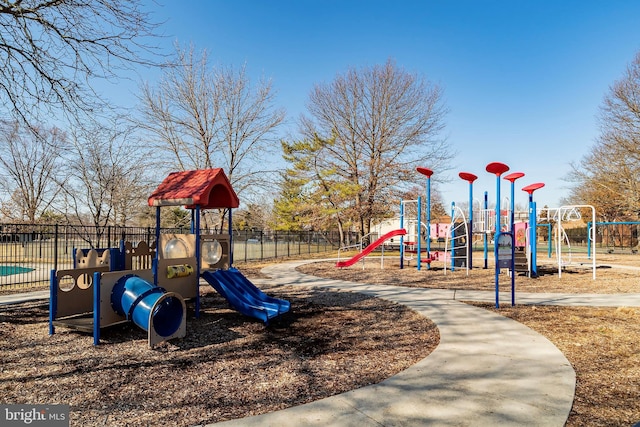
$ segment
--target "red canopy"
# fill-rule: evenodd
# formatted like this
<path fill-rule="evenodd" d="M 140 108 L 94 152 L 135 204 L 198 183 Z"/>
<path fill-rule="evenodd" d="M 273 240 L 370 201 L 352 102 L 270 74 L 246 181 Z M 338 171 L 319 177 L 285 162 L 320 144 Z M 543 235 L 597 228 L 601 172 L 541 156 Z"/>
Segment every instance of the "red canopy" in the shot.
<path fill-rule="evenodd" d="M 183 205 L 188 209 L 199 205 L 201 209 L 234 208 L 239 207 L 239 200 L 223 170 L 218 168 L 170 173 L 151 195 L 148 200 L 149 206 L 176 206 Z"/>

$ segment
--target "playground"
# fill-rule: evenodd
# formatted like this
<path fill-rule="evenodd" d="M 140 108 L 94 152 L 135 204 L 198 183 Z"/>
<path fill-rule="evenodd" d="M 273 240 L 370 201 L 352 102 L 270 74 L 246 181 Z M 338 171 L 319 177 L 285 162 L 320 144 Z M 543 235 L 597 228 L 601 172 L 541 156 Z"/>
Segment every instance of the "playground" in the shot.
<path fill-rule="evenodd" d="M 346 261 L 313 262 L 298 267 L 316 287 L 294 286 L 305 282 L 304 276 L 282 281 L 263 274 L 257 264 L 232 265 L 231 234 L 201 235 L 198 221 L 200 209 L 238 207 L 237 197 L 220 169 L 170 174 L 149 199 L 149 205 L 157 207 L 156 247 L 121 241 L 119 247 L 75 252 L 73 267 L 52 272 L 48 307 L 37 301 L 3 307 L 0 317 L 1 392 L 8 402 L 45 402 L 70 405 L 73 425 L 201 425 L 268 413 L 358 389 L 399 376 L 425 361 L 457 356 L 440 344 L 440 330 L 450 332 L 451 322 L 387 299 L 384 295 L 342 291 L 325 286 L 331 278 L 348 287 L 357 282 L 403 294 L 405 289 L 419 288 L 423 306 L 430 294 L 424 290 L 446 290 L 446 298 L 467 313 L 488 313 L 458 302 L 463 301 L 499 314 L 490 314 L 494 327 L 500 315 L 510 317 L 546 336 L 562 363 L 552 365 L 576 375 L 575 397 L 564 388 L 558 399 L 560 410 L 550 409 L 546 414 L 556 422 L 572 407 L 566 425 L 630 425 L 640 419 L 640 379 L 638 346 L 640 309 L 619 304 L 614 307 L 559 307 L 558 299 L 571 299 L 570 294 L 613 295 L 617 302 L 640 292 L 637 276 L 640 264 L 637 254 L 600 253 L 578 259 L 546 258 L 514 225 L 512 203 L 510 224 L 501 221 L 502 212 L 496 207 L 493 224 L 487 208 L 478 230 L 460 209 L 453 216 L 442 253 L 434 249 L 422 230 L 441 230 L 443 225 L 430 223 L 428 207 L 426 225 L 421 224 L 420 199 L 412 231 L 403 201 L 399 227 L 387 232 L 370 245 L 353 252 Z M 160 207 L 184 205 L 193 210 L 191 234 L 160 234 Z M 476 257 L 468 244 L 474 232 L 486 234 L 497 224 L 502 224 L 492 251 Z M 554 388 L 565 375 L 548 375 L 548 359 L 540 360 L 531 377 Z M 400 257 L 393 253 L 371 259 L 374 249 L 393 238 L 400 238 Z M 516 293 L 535 297 L 539 306 L 516 305 Z M 545 408 L 546 389 L 534 390 L 534 407 Z M 578 211 L 572 207 L 554 214 L 559 224 Z M 514 251 L 521 244 L 525 267 L 516 270 Z M 489 164 L 487 171 L 504 172 L 505 164 Z M 502 382 L 501 390 L 508 393 L 514 382 Z M 471 185 L 475 175 L 460 174 Z M 490 333 L 494 347 L 502 338 Z M 504 178 L 513 181 L 523 174 L 513 174 Z M 430 177 L 431 171 L 420 167 L 418 171 Z M 532 184 L 529 195 L 543 184 Z M 538 241 L 533 228 L 530 241 Z M 479 341 L 466 337 L 471 346 Z"/>
<path fill-rule="evenodd" d="M 32 303 L 3 309 L 0 319 L 2 369 L 0 390 L 7 399 L 22 401 L 42 401 L 56 395 L 56 402 L 73 405 L 72 418 L 82 425 L 116 425 L 126 420 L 131 426 L 162 425 L 187 426 L 210 423 L 286 408 L 382 380 L 424 357 L 438 344 L 438 332 L 431 323 L 400 306 L 359 294 L 315 290 L 296 287 L 260 285 L 272 296 L 289 299 L 297 309 L 281 322 L 265 328 L 259 321 L 246 321 L 211 289 L 203 288 L 201 318 L 189 320 L 185 339 L 161 344 L 153 351 L 146 344 L 146 333 L 131 323 L 118 325 L 102 336 L 104 344 L 94 347 L 90 336 L 66 331 L 47 336 L 47 305 Z M 567 357 L 577 373 L 576 397 L 567 425 L 630 425 L 640 417 L 636 403 L 640 398 L 637 343 L 640 339 L 640 314 L 637 309 L 541 306 L 511 308 L 508 304 L 498 312 L 522 322 L 549 338 Z M 475 269 L 469 277 L 462 270 L 445 276 L 441 270 L 428 271 L 405 268 L 401 275 L 391 262 L 381 270 L 378 260 L 366 260 L 364 271 L 361 264 L 339 270 L 331 263 L 315 263 L 298 268 L 320 276 L 408 286 L 493 289 L 492 270 Z M 536 279 L 518 278 L 519 290 L 529 292 L 549 292 L 631 293 L 640 291 L 636 271 L 604 267 L 598 269 L 598 281 L 592 281 L 589 271 L 542 275 Z M 602 254 L 601 263 L 640 267 L 640 257 Z M 267 278 L 259 272 L 262 265 L 251 264 L 238 266 L 248 277 L 260 284 Z"/>

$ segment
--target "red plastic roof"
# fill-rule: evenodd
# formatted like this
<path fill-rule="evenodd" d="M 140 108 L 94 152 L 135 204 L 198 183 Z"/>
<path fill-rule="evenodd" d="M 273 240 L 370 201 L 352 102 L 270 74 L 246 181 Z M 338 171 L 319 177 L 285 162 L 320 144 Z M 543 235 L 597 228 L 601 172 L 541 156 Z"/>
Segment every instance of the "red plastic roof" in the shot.
<path fill-rule="evenodd" d="M 199 205 L 201 209 L 234 208 L 239 207 L 239 200 L 223 170 L 219 168 L 214 168 L 170 173 L 150 196 L 148 200 L 149 206 L 176 206 L 183 205 L 188 208 L 194 208 Z"/>

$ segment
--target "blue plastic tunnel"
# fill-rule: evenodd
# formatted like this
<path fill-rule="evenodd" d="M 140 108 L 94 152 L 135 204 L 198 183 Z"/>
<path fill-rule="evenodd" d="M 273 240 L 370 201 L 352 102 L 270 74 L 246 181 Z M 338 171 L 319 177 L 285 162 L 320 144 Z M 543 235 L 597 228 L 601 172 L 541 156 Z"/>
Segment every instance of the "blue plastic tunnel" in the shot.
<path fill-rule="evenodd" d="M 146 331 L 151 327 L 159 336 L 168 337 L 175 333 L 181 326 L 183 315 L 183 305 L 181 300 L 175 296 L 165 297 L 166 292 L 163 288 L 155 286 L 138 276 L 124 276 L 116 282 L 111 295 L 111 305 L 117 313 L 124 316 Z"/>

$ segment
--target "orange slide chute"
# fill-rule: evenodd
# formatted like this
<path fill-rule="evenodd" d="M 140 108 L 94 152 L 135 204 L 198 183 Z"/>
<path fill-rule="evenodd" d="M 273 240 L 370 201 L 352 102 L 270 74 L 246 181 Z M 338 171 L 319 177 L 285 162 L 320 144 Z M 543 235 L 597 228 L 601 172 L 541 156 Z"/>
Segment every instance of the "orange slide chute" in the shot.
<path fill-rule="evenodd" d="M 350 266 L 354 264 L 374 250 L 376 248 L 392 237 L 406 235 L 406 229 L 399 229 L 397 230 L 393 230 L 385 234 L 373 242 L 353 257 L 348 260 L 337 262 L 335 266 L 341 268 Z"/>

